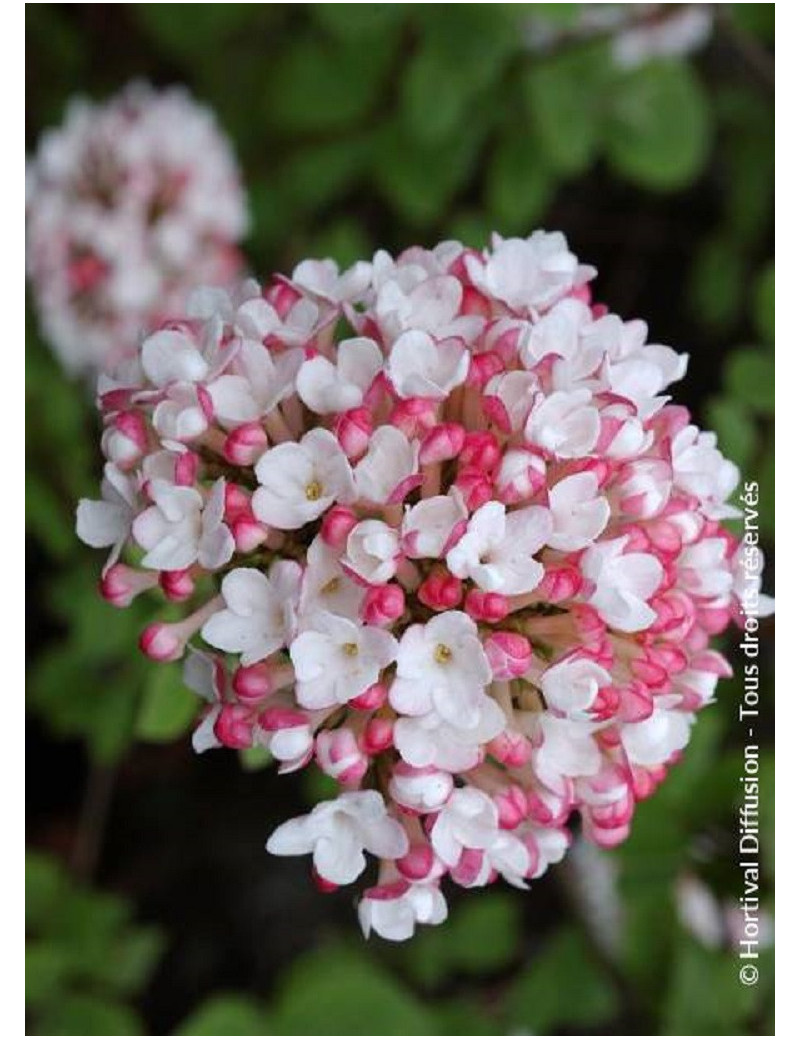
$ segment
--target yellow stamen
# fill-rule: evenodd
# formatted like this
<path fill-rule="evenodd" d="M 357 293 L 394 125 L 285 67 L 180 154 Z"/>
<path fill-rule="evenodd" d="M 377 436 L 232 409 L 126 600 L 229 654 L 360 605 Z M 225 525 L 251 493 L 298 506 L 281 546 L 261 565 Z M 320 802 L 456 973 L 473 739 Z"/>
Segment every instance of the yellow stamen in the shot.
<path fill-rule="evenodd" d="M 354 643 L 350 642 L 342 645 L 344 646 L 342 648 L 345 655 L 349 657 L 353 657 L 358 655 L 358 646 Z"/>
<path fill-rule="evenodd" d="M 440 643 L 435 647 L 434 656 L 435 661 L 440 664 L 444 664 L 450 661 L 452 657 L 452 652 L 450 648 L 444 644 Z"/>
<path fill-rule="evenodd" d="M 321 497 L 323 489 L 319 481 L 313 480 L 307 484 L 305 488 L 305 494 L 308 501 L 316 501 Z"/>

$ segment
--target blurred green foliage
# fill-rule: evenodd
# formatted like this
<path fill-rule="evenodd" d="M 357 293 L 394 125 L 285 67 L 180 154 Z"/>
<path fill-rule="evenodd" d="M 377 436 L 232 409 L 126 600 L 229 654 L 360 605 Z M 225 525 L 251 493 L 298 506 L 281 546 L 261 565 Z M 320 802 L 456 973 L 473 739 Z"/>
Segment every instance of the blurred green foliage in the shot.
<path fill-rule="evenodd" d="M 572 195 L 593 199 L 595 231 L 604 224 L 602 193 L 608 188 L 630 201 L 630 225 L 649 198 L 671 199 L 669 212 L 692 228 L 691 256 L 675 307 L 696 339 L 687 347 L 718 374 L 696 420 L 717 431 L 722 448 L 760 488 L 761 529 L 768 545 L 774 530 L 774 265 L 770 258 L 774 139 L 769 67 L 774 37 L 773 4 L 714 5 L 713 39 L 702 55 L 649 61 L 625 70 L 612 61 L 607 32 L 579 33 L 582 4 L 162 4 L 36 5 L 26 8 L 33 75 L 28 92 L 30 146 L 76 91 L 103 98 L 134 76 L 184 84 L 215 109 L 241 160 L 254 218 L 246 252 L 258 276 L 287 269 L 305 255 L 331 255 L 345 265 L 379 247 L 392 249 L 451 236 L 482 246 L 491 230 L 519 235 L 567 210 Z M 734 953 L 700 946 L 677 922 L 671 892 L 684 872 L 701 875 L 718 897 L 736 896 L 733 853 L 718 836 L 734 834 L 741 737 L 733 722 L 736 686 L 720 688 L 720 707 L 701 716 L 685 760 L 653 799 L 639 808 L 631 839 L 614 855 L 625 921 L 620 959 L 599 953 L 576 923 L 564 920 L 543 936 L 526 934 L 515 899 L 501 891 L 484 893 L 456 909 L 446 927 L 423 930 L 405 948 L 336 940 L 291 962 L 270 996 L 220 991 L 200 1003 L 175 1030 L 182 1035 L 463 1034 L 654 1031 L 664 1035 L 768 1034 L 773 986 L 768 952 L 762 955 L 762 981 L 750 990 L 739 984 Z M 116 612 L 95 595 L 101 559 L 78 543 L 73 532 L 75 502 L 97 492 L 100 463 L 89 389 L 64 378 L 30 320 L 27 338 L 27 516 L 34 596 L 40 608 L 28 690 L 29 706 L 56 739 L 79 738 L 96 764 L 120 763 L 135 741 L 157 743 L 185 740 L 196 702 L 180 683 L 180 669 L 152 665 L 132 650 L 157 597 Z M 147 1028 L 135 1004 L 163 947 L 157 932 L 136 926 L 124 901 L 75 883 L 56 862 L 34 852 L 27 861 L 28 1007 L 35 1033 L 133 1035 Z M 761 756 L 765 902 L 772 879 L 772 759 Z M 325 777 L 310 771 L 303 781 L 309 800 L 325 796 Z M 269 757 L 247 753 L 242 765 L 261 769 Z M 546 30 L 542 47 L 532 46 L 531 21 Z M 607 232 L 614 250 L 624 247 L 626 229 Z"/>

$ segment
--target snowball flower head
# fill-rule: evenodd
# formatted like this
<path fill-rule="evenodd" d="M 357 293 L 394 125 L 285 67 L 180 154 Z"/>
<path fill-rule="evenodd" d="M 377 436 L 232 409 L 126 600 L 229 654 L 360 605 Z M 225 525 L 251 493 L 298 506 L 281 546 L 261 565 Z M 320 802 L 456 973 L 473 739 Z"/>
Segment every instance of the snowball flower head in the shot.
<path fill-rule="evenodd" d="M 142 331 L 185 308 L 187 292 L 196 284 L 231 284 L 242 266 L 237 246 L 248 228 L 245 200 L 234 155 L 213 114 L 179 88 L 158 92 L 137 81 L 101 105 L 77 98 L 70 103 L 62 126 L 44 133 L 28 171 L 28 267 L 44 334 L 67 371 L 97 373 L 136 355 Z"/>
<path fill-rule="evenodd" d="M 738 475 L 715 444 L 669 397 L 669 385 L 684 374 L 687 357 L 649 339 L 643 321 L 624 321 L 591 299 L 592 268 L 577 261 L 562 235 L 542 231 L 476 252 L 454 242 L 373 257 L 343 271 L 330 259 L 304 262 L 264 287 L 246 284 L 233 296 L 205 290 L 143 340 L 138 368 L 101 388 L 106 464 L 101 499 L 79 504 L 76 530 L 86 543 L 111 550 L 100 584 L 105 598 L 120 607 L 148 589 L 185 606 L 183 620 L 148 625 L 140 646 L 154 660 L 186 659 L 186 684 L 199 694 L 195 749 L 265 747 L 287 773 L 314 763 L 336 783 L 339 795 L 273 830 L 266 847 L 277 856 L 310 856 L 314 878 L 323 891 L 354 882 L 377 860 L 357 913 L 363 932 L 398 942 L 448 916 L 441 879 L 472 889 L 500 880 L 525 889 L 566 853 L 574 817 L 588 840 L 605 849 L 626 839 L 637 801 L 650 795 L 681 758 L 697 712 L 712 703 L 716 681 L 730 669 L 708 642 L 753 604 L 768 605 L 738 540 L 724 527 Z"/>

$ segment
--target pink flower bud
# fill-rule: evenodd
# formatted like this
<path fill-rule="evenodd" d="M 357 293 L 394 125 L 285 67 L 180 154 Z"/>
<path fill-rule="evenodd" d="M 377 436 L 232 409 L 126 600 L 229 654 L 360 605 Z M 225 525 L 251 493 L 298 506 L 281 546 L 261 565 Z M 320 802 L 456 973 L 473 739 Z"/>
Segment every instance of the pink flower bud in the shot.
<path fill-rule="evenodd" d="M 493 495 L 492 483 L 487 473 L 479 470 L 466 468 L 461 470 L 456 477 L 455 484 L 461 492 L 467 507 L 470 511 L 474 511 L 492 499 Z"/>
<path fill-rule="evenodd" d="M 522 767 L 531 762 L 532 752 L 532 746 L 529 740 L 515 730 L 507 729 L 491 741 L 488 745 L 489 753 L 502 764 L 512 767 Z"/>
<path fill-rule="evenodd" d="M 543 598 L 553 603 L 558 603 L 576 596 L 580 590 L 583 582 L 582 575 L 577 568 L 569 566 L 563 567 L 555 566 L 547 569 L 538 589 Z"/>
<path fill-rule="evenodd" d="M 467 594 L 464 607 L 467 613 L 476 621 L 485 621 L 491 623 L 496 623 L 503 620 L 510 611 L 510 605 L 507 597 L 499 593 L 491 593 L 472 588 Z"/>
<path fill-rule="evenodd" d="M 157 575 L 153 572 L 139 571 L 118 562 L 107 570 L 102 577 L 99 586 L 100 593 L 105 600 L 112 605 L 119 608 L 125 608 L 143 591 L 155 587 L 158 581 Z"/>
<path fill-rule="evenodd" d="M 431 428 L 425 436 L 421 444 L 419 458 L 420 464 L 424 466 L 449 460 L 458 456 L 464 446 L 465 432 L 462 425 L 455 423 L 442 423 Z"/>
<path fill-rule="evenodd" d="M 356 737 L 350 729 L 344 727 L 334 730 L 327 730 L 318 734 L 315 741 L 315 757 L 318 765 L 323 772 L 345 786 L 355 786 L 361 781 L 369 766 L 369 760 L 359 746 Z"/>
<path fill-rule="evenodd" d="M 496 468 L 501 456 L 501 451 L 496 437 L 492 433 L 485 431 L 467 433 L 459 461 L 461 467 L 468 469 L 474 469 L 486 473 Z"/>
<path fill-rule="evenodd" d="M 225 503 L 224 512 L 225 522 L 229 524 L 242 515 L 252 516 L 251 507 L 251 496 L 245 489 L 234 483 L 226 482 L 225 487 Z"/>
<path fill-rule="evenodd" d="M 460 313 L 463 315 L 478 315 L 484 317 L 489 317 L 491 313 L 491 305 L 488 299 L 472 286 L 464 286 L 462 294 L 462 299 Z"/>
<path fill-rule="evenodd" d="M 182 602 L 189 598 L 194 591 L 195 583 L 188 569 L 176 571 L 162 571 L 159 575 L 159 582 L 166 598 L 173 602 Z"/>
<path fill-rule="evenodd" d="M 287 280 L 279 278 L 263 290 L 263 296 L 274 309 L 283 321 L 293 306 L 301 297 L 301 292 Z"/>
<path fill-rule="evenodd" d="M 275 732 L 286 729 L 291 729 L 308 725 L 308 717 L 304 712 L 290 708 L 276 707 L 271 707 L 260 713 L 258 717 L 258 725 L 267 732 Z"/>
<path fill-rule="evenodd" d="M 447 571 L 443 569 L 436 569 L 430 573 L 417 589 L 417 597 L 424 604 L 434 610 L 441 611 L 453 609 L 460 603 L 463 594 L 462 583 Z"/>
<path fill-rule="evenodd" d="M 358 458 L 367 451 L 374 426 L 372 415 L 367 408 L 362 407 L 349 410 L 338 416 L 334 425 L 334 433 L 342 449 L 350 460 Z"/>
<path fill-rule="evenodd" d="M 513 632 L 502 631 L 493 633 L 484 641 L 484 649 L 495 679 L 507 680 L 521 677 L 528 671 L 532 660 L 532 650 L 529 642 L 523 635 Z"/>
<path fill-rule="evenodd" d="M 334 505 L 323 517 L 320 533 L 323 540 L 331 549 L 338 550 L 343 549 L 347 541 L 348 536 L 358 522 L 358 518 L 349 507 L 341 505 Z"/>
<path fill-rule="evenodd" d="M 233 465 L 240 466 L 250 466 L 262 455 L 266 448 L 268 442 L 266 433 L 259 422 L 248 422 L 231 431 L 226 440 L 223 447 L 223 454 L 226 461 Z"/>
<path fill-rule="evenodd" d="M 239 667 L 233 675 L 232 686 L 238 700 L 245 705 L 252 706 L 258 704 L 268 696 L 273 690 L 273 682 L 270 666 L 265 662 L 260 662 L 252 665 Z"/>
<path fill-rule="evenodd" d="M 129 470 L 140 460 L 147 450 L 147 427 L 143 414 L 137 411 L 123 411 L 117 413 L 104 431 L 101 442 L 102 449 L 107 458 L 123 470 Z"/>
<path fill-rule="evenodd" d="M 386 750 L 393 745 L 393 720 L 374 716 L 367 724 L 361 736 L 361 746 L 366 753 L 371 756 Z"/>
<path fill-rule="evenodd" d="M 268 529 L 262 525 L 253 517 L 242 514 L 229 525 L 234 539 L 237 553 L 249 553 L 262 544 L 268 535 Z"/>
<path fill-rule="evenodd" d="M 200 460 L 198 455 L 194 451 L 187 450 L 180 453 L 175 462 L 175 481 L 176 485 L 189 487 L 194 485 L 196 481 L 200 465 Z"/>
<path fill-rule="evenodd" d="M 409 881 L 418 881 L 428 877 L 434 867 L 434 854 L 430 845 L 425 843 L 412 844 L 407 853 L 396 861 L 397 870 Z"/>
<path fill-rule="evenodd" d="M 525 791 L 517 785 L 511 785 L 495 795 L 493 800 L 498 810 L 500 828 L 513 830 L 525 819 L 528 809 L 528 800 Z"/>
<path fill-rule="evenodd" d="M 394 583 L 390 583 L 382 585 L 369 587 L 361 609 L 362 620 L 368 625 L 383 626 L 391 624 L 403 614 L 405 607 L 405 595 L 402 587 Z"/>
<path fill-rule="evenodd" d="M 381 707 L 386 701 L 388 696 L 388 691 L 385 684 L 378 682 L 369 687 L 359 695 L 351 699 L 348 703 L 352 707 L 362 711 L 374 711 Z"/>
<path fill-rule="evenodd" d="M 249 710 L 242 705 L 232 704 L 222 705 L 222 707 L 214 725 L 214 734 L 223 746 L 236 749 L 249 748 L 252 744 L 253 721 Z"/>
<path fill-rule="evenodd" d="M 312 869 L 312 878 L 317 889 L 324 894 L 328 894 L 337 890 L 339 886 L 336 884 L 327 880 L 319 875 L 315 869 Z"/>
<path fill-rule="evenodd" d="M 489 350 L 478 354 L 472 355 L 467 378 L 467 386 L 481 390 L 493 376 L 500 374 L 505 367 L 502 357 L 495 350 Z"/>
<path fill-rule="evenodd" d="M 507 450 L 494 477 L 497 499 L 507 505 L 521 503 L 534 497 L 545 485 L 546 462 L 541 456 L 527 449 L 520 448 Z"/>
<path fill-rule="evenodd" d="M 432 429 L 436 423 L 436 402 L 423 398 L 408 398 L 397 403 L 391 413 L 389 419 L 390 423 L 398 428 L 410 439 L 424 437 L 426 433 Z"/>
<path fill-rule="evenodd" d="M 150 659 L 159 662 L 175 661 L 181 658 L 185 649 L 186 637 L 179 630 L 180 626 L 175 624 L 161 623 L 153 623 L 146 627 L 139 638 L 139 646 L 142 652 Z"/>

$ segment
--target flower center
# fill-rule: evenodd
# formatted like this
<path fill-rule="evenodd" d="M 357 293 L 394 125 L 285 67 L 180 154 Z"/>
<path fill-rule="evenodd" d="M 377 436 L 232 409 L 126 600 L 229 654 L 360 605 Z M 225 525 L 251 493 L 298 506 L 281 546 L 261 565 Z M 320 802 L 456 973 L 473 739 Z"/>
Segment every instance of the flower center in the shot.
<path fill-rule="evenodd" d="M 320 592 L 327 595 L 335 593 L 339 589 L 341 582 L 339 576 L 333 576 L 326 584 L 321 587 Z"/>
<path fill-rule="evenodd" d="M 437 663 L 442 664 L 448 663 L 452 657 L 452 652 L 450 648 L 444 644 L 440 643 L 436 647 L 434 651 L 434 658 Z"/>
<path fill-rule="evenodd" d="M 305 486 L 305 495 L 308 501 L 315 502 L 322 496 L 322 486 L 320 482 L 316 480 L 312 480 Z"/>
<path fill-rule="evenodd" d="M 353 657 L 357 656 L 359 652 L 357 644 L 352 642 L 347 643 L 343 644 L 342 649 L 345 655 L 349 657 Z"/>

